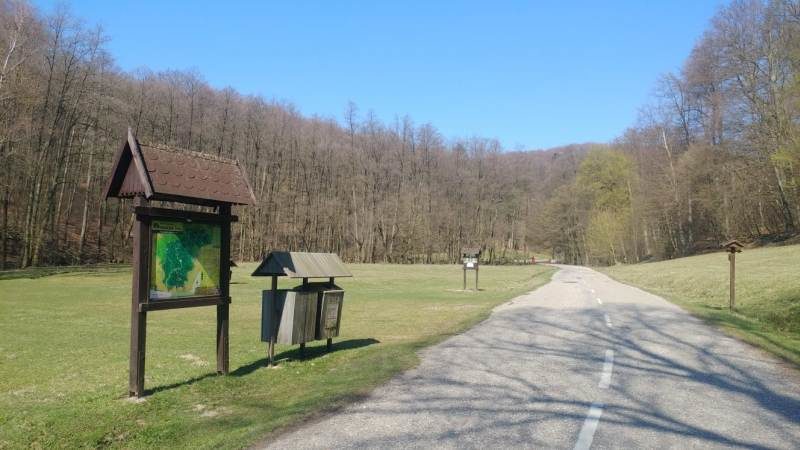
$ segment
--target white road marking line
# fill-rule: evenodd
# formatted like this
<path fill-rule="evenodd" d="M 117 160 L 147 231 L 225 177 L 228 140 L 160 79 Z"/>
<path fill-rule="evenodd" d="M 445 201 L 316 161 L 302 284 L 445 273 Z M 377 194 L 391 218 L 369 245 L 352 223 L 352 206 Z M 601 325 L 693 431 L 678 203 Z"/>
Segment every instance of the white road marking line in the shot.
<path fill-rule="evenodd" d="M 598 304 L 602 305 L 603 303 L 601 299 L 599 298 L 597 298 L 597 300 Z"/>
<path fill-rule="evenodd" d="M 609 315 L 607 314 L 609 313 L 605 313 L 605 322 L 608 328 L 614 328 Z"/>
<path fill-rule="evenodd" d="M 597 428 L 603 410 L 604 404 L 595 402 L 591 406 L 579 434 L 578 439 L 574 447 L 574 450 L 588 450 L 591 446 L 595 432 Z"/>
<path fill-rule="evenodd" d="M 613 350 L 606 350 L 605 356 L 605 360 L 603 366 L 601 378 L 599 385 L 599 388 L 604 389 L 608 388 L 610 386 L 612 375 L 613 370 L 614 352 Z"/>

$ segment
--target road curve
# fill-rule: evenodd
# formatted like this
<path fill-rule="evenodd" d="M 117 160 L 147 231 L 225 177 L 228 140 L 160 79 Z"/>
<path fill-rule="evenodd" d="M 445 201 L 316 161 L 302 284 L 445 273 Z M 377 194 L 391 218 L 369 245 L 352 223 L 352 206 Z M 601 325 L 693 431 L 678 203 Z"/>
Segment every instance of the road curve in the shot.
<path fill-rule="evenodd" d="M 267 448 L 534 448 L 800 448 L 800 376 L 796 370 L 752 347 L 716 331 L 661 298 L 620 283 L 585 267 L 562 266 L 549 284 L 496 308 L 490 318 L 468 331 L 423 351 L 421 364 L 374 391 L 367 399 L 267 443 Z"/>

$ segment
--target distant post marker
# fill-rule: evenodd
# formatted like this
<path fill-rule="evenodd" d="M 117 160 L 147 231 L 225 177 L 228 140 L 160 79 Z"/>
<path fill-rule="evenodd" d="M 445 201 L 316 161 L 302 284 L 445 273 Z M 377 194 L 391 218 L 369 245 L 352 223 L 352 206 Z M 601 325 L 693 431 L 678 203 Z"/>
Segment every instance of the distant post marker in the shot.
<path fill-rule="evenodd" d="M 481 248 L 462 248 L 463 276 L 463 290 L 466 290 L 467 270 L 475 270 L 475 291 L 478 291 L 478 281 L 479 259 L 481 252 Z"/>
<path fill-rule="evenodd" d="M 730 285 L 729 289 L 730 293 L 729 308 L 732 312 L 735 306 L 735 259 L 736 253 L 739 253 L 744 246 L 736 240 L 731 240 L 722 245 L 728 253 L 728 257 L 730 269 Z"/>

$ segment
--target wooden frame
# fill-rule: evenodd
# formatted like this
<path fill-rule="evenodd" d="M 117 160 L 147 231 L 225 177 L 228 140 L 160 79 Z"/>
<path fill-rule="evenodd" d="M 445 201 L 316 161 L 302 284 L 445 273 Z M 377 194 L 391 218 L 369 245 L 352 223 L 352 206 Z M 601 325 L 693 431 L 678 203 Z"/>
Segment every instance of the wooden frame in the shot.
<path fill-rule="evenodd" d="M 230 293 L 230 226 L 237 218 L 231 215 L 231 206 L 227 204 L 218 205 L 216 214 L 149 207 L 148 202 L 143 196 L 137 196 L 134 200 L 134 208 L 136 219 L 133 231 L 134 245 L 132 287 L 129 396 L 141 397 L 145 394 L 144 385 L 147 312 L 152 311 L 191 307 L 216 306 L 217 312 L 216 341 L 217 363 L 216 369 L 218 374 L 227 374 L 229 370 L 229 306 L 231 302 Z M 153 237 L 152 222 L 158 218 L 191 222 L 215 224 L 220 226 L 220 246 L 219 295 L 171 299 L 155 300 L 150 298 L 151 257 Z"/>
<path fill-rule="evenodd" d="M 475 271 L 475 291 L 479 291 L 478 284 L 478 279 L 480 260 L 480 256 L 482 252 L 480 248 L 463 248 L 461 252 L 462 259 L 463 281 L 463 290 L 466 291 L 467 287 L 467 271 L 471 270 Z"/>
<path fill-rule="evenodd" d="M 134 203 L 135 223 L 133 229 L 133 262 L 131 317 L 129 395 L 139 397 L 144 394 L 147 313 L 151 311 L 204 306 L 216 306 L 217 314 L 216 338 L 217 374 L 227 374 L 229 370 L 229 319 L 231 263 L 230 256 L 231 223 L 238 220 L 231 213 L 231 205 L 254 205 L 256 200 L 244 169 L 236 160 L 218 157 L 209 154 L 156 145 L 142 145 L 128 127 L 127 138 L 116 153 L 105 191 L 105 198 L 132 198 Z M 218 286 L 213 295 L 157 299 L 151 299 L 150 282 L 154 231 L 153 220 L 196 222 L 220 226 L 220 253 Z M 153 207 L 149 205 L 149 201 L 163 201 L 216 207 L 216 213 L 210 213 Z"/>

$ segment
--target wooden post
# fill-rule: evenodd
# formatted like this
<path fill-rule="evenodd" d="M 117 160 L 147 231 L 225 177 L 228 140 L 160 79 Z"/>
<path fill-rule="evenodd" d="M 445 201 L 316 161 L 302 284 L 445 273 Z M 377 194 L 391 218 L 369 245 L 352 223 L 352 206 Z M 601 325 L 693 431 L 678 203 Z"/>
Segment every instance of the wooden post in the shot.
<path fill-rule="evenodd" d="M 268 347 L 268 366 L 274 365 L 275 346 L 276 342 L 278 321 L 277 315 L 278 311 L 277 304 L 277 294 L 278 280 L 277 276 L 272 276 L 272 280 L 271 287 L 273 295 L 273 301 L 272 306 L 273 310 L 272 319 L 272 330 Z"/>
<path fill-rule="evenodd" d="M 475 270 L 475 275 L 476 273 L 475 280 L 475 290 L 478 291 L 478 276 L 479 266 L 477 262 L 476 261 Z"/>
<path fill-rule="evenodd" d="M 145 357 L 146 345 L 146 326 L 147 312 L 142 308 L 142 304 L 147 302 L 149 294 L 149 272 L 151 238 L 150 234 L 149 219 L 137 216 L 133 231 L 133 243 L 131 317 L 130 357 L 129 364 L 129 396 L 142 397 L 144 393 Z M 143 196 L 137 196 L 134 200 L 134 206 L 145 206 L 148 202 Z"/>
<path fill-rule="evenodd" d="M 462 264 L 463 274 L 463 286 L 462 290 L 466 291 L 466 280 L 467 276 L 466 274 L 467 272 L 466 263 L 464 263 Z"/>
<path fill-rule="evenodd" d="M 327 351 L 331 351 L 332 349 L 332 338 L 327 338 L 326 345 L 326 349 Z M 330 277 L 329 279 L 329 283 L 332 285 L 334 285 L 334 277 Z M 320 311 L 319 314 L 323 314 L 324 312 L 325 311 Z"/>
<path fill-rule="evenodd" d="M 231 212 L 231 206 L 228 204 L 219 205 L 218 214 L 227 220 L 221 224 L 220 257 L 220 273 L 219 278 L 221 303 L 217 305 L 217 328 L 216 332 L 217 364 L 217 374 L 228 374 L 229 370 L 229 313 L 230 291 L 229 285 L 230 277 L 230 234 L 231 224 L 230 220 Z"/>
<path fill-rule="evenodd" d="M 733 312 L 735 305 L 735 259 L 736 251 L 732 248 L 729 254 L 730 268 L 730 294 L 729 309 Z"/>
<path fill-rule="evenodd" d="M 305 342 L 301 342 L 299 348 L 299 352 L 302 360 L 305 356 L 305 352 L 306 344 Z M 308 285 L 308 278 L 303 278 L 302 281 L 302 285 L 305 289 Z"/>

